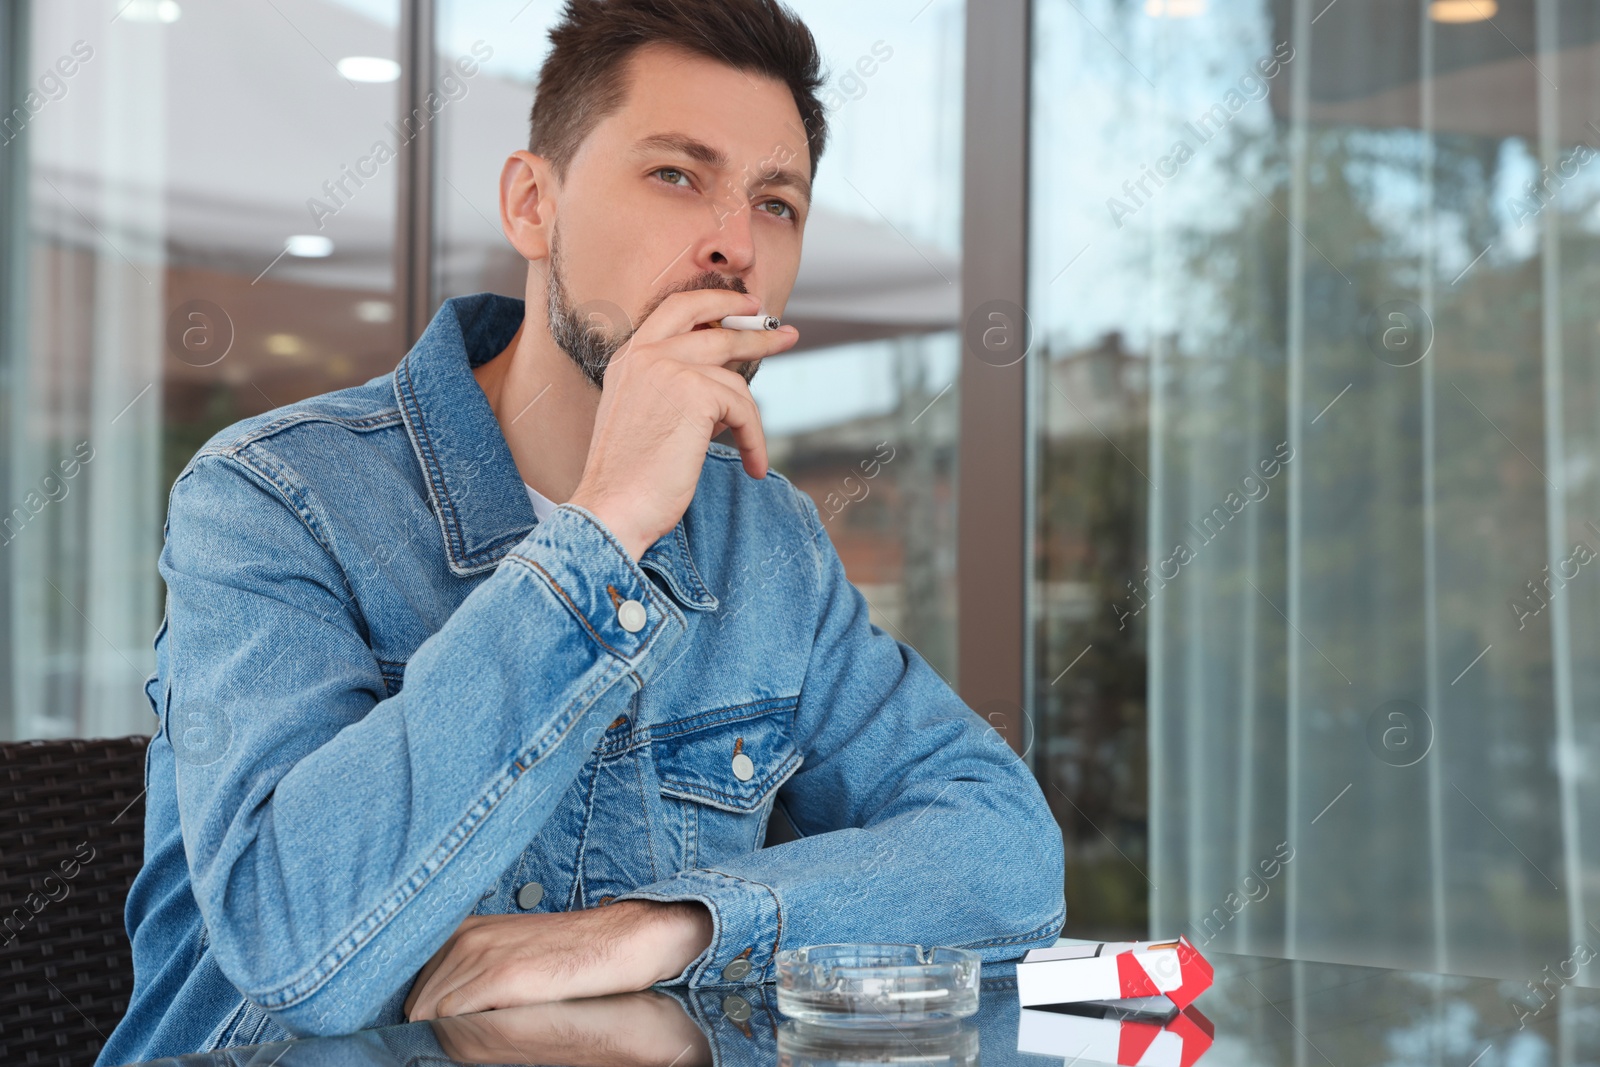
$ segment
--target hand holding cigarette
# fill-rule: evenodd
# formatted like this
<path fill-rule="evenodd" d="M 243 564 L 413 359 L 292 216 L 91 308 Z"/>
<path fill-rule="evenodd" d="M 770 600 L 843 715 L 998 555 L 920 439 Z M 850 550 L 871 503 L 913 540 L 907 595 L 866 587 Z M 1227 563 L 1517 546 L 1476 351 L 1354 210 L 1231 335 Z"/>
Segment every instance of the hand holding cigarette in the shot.
<path fill-rule="evenodd" d="M 678 523 L 695 493 L 710 440 L 725 428 L 731 429 L 747 473 L 756 479 L 766 476 L 767 453 L 760 415 L 745 379 L 733 368 L 791 348 L 800 337 L 796 328 L 759 313 L 760 301 L 753 295 L 722 289 L 696 289 L 671 294 L 660 303 L 608 365 L 583 475 L 570 500 L 599 518 L 635 559 Z"/>

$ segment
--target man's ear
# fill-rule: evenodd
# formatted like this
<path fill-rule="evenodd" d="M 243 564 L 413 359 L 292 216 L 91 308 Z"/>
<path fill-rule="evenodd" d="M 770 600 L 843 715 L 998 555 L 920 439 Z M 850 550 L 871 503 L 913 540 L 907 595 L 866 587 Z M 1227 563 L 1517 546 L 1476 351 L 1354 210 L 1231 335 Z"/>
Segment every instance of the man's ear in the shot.
<path fill-rule="evenodd" d="M 550 240 L 554 223 L 556 178 L 548 160 L 520 149 L 508 157 L 503 166 L 500 183 L 500 209 L 503 231 L 512 245 L 524 259 L 531 261 L 546 258 L 550 250 Z"/>

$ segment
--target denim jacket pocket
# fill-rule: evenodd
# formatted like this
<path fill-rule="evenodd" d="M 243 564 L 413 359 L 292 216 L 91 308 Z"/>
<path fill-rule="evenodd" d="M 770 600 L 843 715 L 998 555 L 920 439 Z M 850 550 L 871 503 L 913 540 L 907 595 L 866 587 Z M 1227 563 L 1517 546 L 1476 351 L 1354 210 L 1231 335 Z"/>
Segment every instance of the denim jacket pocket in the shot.
<path fill-rule="evenodd" d="M 803 761 L 791 735 L 796 698 L 782 698 L 706 712 L 658 726 L 652 732 L 651 752 L 668 830 L 679 846 L 684 870 L 760 849 L 778 788 L 795 773 Z"/>

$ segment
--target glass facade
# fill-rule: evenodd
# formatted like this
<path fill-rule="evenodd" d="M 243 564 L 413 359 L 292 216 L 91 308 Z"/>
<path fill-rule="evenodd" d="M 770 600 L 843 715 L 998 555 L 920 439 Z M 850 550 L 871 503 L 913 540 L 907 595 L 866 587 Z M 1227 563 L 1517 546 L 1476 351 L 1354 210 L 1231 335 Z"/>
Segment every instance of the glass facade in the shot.
<path fill-rule="evenodd" d="M 1035 8 L 1032 310 L 1043 341 L 1035 369 L 1039 507 L 1035 591 L 1042 776 L 1069 839 L 1069 932 L 1183 934 L 1220 949 L 1493 975 L 1534 974 L 1597 938 L 1596 636 L 1600 636 L 1600 587 L 1585 576 L 1600 546 L 1595 477 L 1600 324 L 1591 287 L 1600 181 L 1593 169 L 1596 9 L 1571 2 L 1265 2 L 1038 0 Z"/>
<path fill-rule="evenodd" d="M 954 685 L 959 651 L 990 624 L 991 605 L 956 595 L 961 504 L 960 460 L 981 434 L 1028 442 L 1029 612 L 1026 749 L 1066 837 L 1070 936 L 1188 936 L 1217 949 L 1505 976 L 1530 976 L 1600 942 L 1600 659 L 1600 310 L 1589 286 L 1600 225 L 1600 12 L 1575 0 L 1031 0 L 1028 180 L 1028 425 L 963 412 L 962 265 L 985 263 L 961 228 L 972 152 L 963 131 L 968 33 L 985 15 L 957 0 L 794 0 L 825 52 L 831 133 L 788 318 L 803 338 L 754 380 L 776 466 L 809 492 L 880 626 L 916 647 Z M 504 156 L 520 146 L 556 0 L 64 0 L 0 8 L 0 657 L 0 739 L 146 732 L 154 726 L 143 691 L 164 594 L 155 566 L 170 481 L 208 435 L 237 419 L 389 372 L 406 349 L 411 306 L 484 289 L 522 296 L 527 268 L 500 234 L 496 183 Z M 402 119 L 415 35 L 431 41 L 432 114 Z M 428 222 L 423 284 L 398 269 L 415 219 Z"/>

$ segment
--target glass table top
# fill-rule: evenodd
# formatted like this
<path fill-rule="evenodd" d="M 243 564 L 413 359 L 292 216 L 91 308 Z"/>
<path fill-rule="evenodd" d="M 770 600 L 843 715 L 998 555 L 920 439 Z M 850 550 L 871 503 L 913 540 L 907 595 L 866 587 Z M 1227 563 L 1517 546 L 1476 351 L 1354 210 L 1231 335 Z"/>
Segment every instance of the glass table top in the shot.
<path fill-rule="evenodd" d="M 305 1065 L 538 1064 L 554 1067 L 832 1067 L 837 1065 L 899 1063 L 938 1067 L 1078 1065 L 1121 1063 L 1168 1067 L 1292 1064 L 1296 1067 L 1349 1067 L 1372 1064 L 1453 1067 L 1557 1067 L 1600 1064 L 1600 991 L 1565 982 L 1555 966 L 1543 973 L 1539 984 L 1209 953 L 1216 981 L 1187 1011 L 1163 1022 L 1097 1016 L 1087 1009 L 1019 1009 L 1012 964 L 986 964 L 979 1012 L 958 1024 L 866 1034 L 803 1026 L 779 1014 L 772 985 L 695 990 L 661 990 L 519 1008 L 370 1030 L 343 1037 L 310 1038 L 160 1060 L 189 1067 L 301 1067 Z"/>

